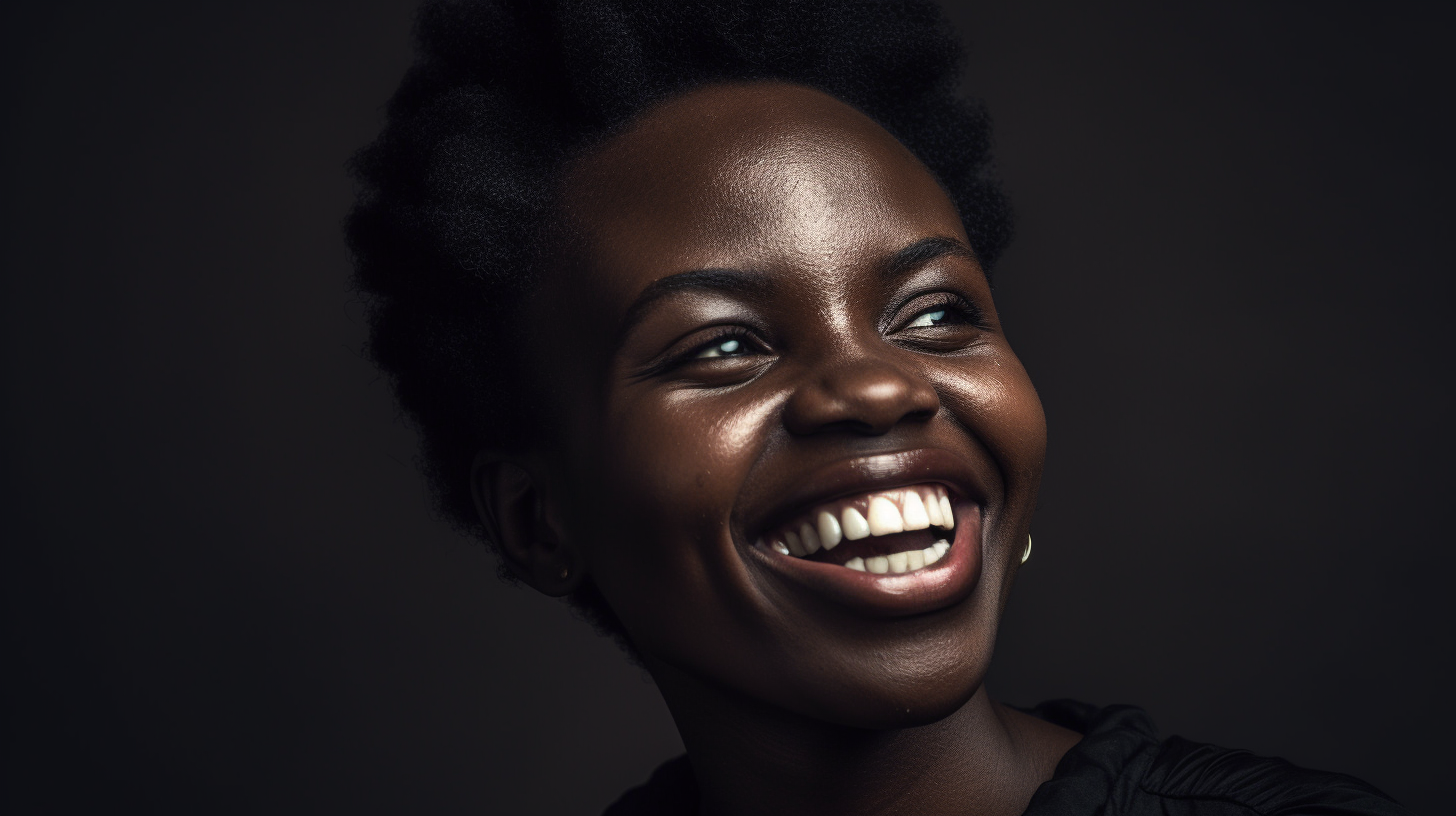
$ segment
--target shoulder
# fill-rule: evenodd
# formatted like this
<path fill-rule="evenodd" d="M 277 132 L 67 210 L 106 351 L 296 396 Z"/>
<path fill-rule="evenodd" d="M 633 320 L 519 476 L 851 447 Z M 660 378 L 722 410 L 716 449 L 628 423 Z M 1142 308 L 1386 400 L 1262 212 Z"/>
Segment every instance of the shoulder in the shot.
<path fill-rule="evenodd" d="M 1133 706 L 1096 707 L 1071 701 L 1053 701 L 1025 712 L 1083 736 L 1061 759 L 1052 778 L 1037 788 L 1024 816 L 1411 816 L 1409 811 L 1372 786 L 1347 775 L 1306 769 L 1279 758 L 1257 756 L 1247 751 L 1193 742 L 1176 736 L 1161 741 L 1147 713 Z M 604 816 L 687 816 L 697 811 L 698 789 L 687 756 L 680 756 L 661 765 L 647 782 L 626 792 L 604 812 Z"/>
<path fill-rule="evenodd" d="M 1138 785 L 1140 795 L 1158 800 L 1166 813 L 1256 813 L 1264 816 L 1310 814 L 1325 816 L 1402 816 L 1409 812 L 1372 786 L 1348 775 L 1307 769 L 1278 758 L 1258 756 L 1244 750 L 1224 748 L 1172 737 L 1162 743 Z"/>
<path fill-rule="evenodd" d="M 1083 733 L 1083 740 L 1064 756 L 1052 779 L 1041 786 L 1027 811 L 1027 816 L 1050 816 L 1085 812 L 1125 816 L 1395 816 L 1407 816 L 1410 812 L 1370 785 L 1346 775 L 1303 768 L 1279 758 L 1257 756 L 1248 751 L 1203 744 L 1176 737 L 1160 740 L 1146 712 L 1131 706 L 1100 708 L 1070 701 L 1054 701 L 1028 712 Z"/>

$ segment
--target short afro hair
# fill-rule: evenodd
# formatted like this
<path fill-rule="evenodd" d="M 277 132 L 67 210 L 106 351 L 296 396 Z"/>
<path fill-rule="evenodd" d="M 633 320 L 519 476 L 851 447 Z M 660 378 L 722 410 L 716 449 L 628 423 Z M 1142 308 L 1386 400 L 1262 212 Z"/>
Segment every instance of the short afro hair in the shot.
<path fill-rule="evenodd" d="M 623 128 L 648 106 L 707 83 L 776 80 L 817 88 L 863 111 L 913 152 L 935 176 L 958 208 L 974 251 L 988 273 L 1012 237 L 1009 206 L 991 170 L 989 120 L 982 107 L 957 95 L 962 47 L 938 6 L 929 0 L 426 0 L 417 19 L 418 58 L 388 104 L 385 129 L 351 164 L 362 191 L 345 227 L 356 270 L 355 284 L 367 304 L 370 358 L 392 379 L 398 402 L 420 434 L 424 469 L 443 515 L 468 534 L 485 537 L 468 486 L 473 459 L 483 448 L 509 449 L 530 423 L 520 399 L 522 373 L 508 333 L 512 306 L 532 287 L 536 238 L 552 217 L 553 202 L 565 164 Z M 574 601 L 608 631 L 622 634 L 590 584 Z"/>

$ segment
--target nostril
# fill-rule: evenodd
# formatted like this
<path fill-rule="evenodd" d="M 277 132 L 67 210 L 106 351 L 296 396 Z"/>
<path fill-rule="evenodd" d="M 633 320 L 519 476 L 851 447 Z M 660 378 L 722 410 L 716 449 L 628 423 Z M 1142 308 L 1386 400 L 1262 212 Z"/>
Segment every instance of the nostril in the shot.
<path fill-rule="evenodd" d="M 784 419 L 787 429 L 796 434 L 832 433 L 885 434 L 902 421 L 923 422 L 935 417 L 940 407 L 939 395 L 933 386 L 917 372 L 885 363 L 871 363 L 862 359 L 850 364 L 823 370 L 815 376 L 806 377 L 790 397 L 785 407 Z"/>
<path fill-rule="evenodd" d="M 883 433 L 888 429 L 876 427 L 867 422 L 855 420 L 827 423 L 811 432 L 824 433 L 841 433 L 867 435 L 878 435 Z"/>
<path fill-rule="evenodd" d="M 933 418 L 938 412 L 938 405 L 937 408 L 926 408 L 913 411 L 906 414 L 903 420 L 924 422 Z"/>

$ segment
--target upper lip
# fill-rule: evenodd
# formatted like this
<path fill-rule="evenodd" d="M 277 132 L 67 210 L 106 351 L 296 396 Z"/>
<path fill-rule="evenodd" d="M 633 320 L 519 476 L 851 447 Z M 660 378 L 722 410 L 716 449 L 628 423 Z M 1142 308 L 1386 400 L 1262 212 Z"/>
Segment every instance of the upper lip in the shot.
<path fill-rule="evenodd" d="M 768 508 L 746 512 L 742 527 L 752 540 L 820 504 L 870 492 L 922 484 L 942 484 L 949 490 L 953 501 L 970 500 L 984 506 L 988 495 L 987 486 L 968 458 L 941 448 L 917 448 L 908 450 L 862 455 L 837 461 L 798 478 L 781 490 L 770 494 L 777 498 Z"/>

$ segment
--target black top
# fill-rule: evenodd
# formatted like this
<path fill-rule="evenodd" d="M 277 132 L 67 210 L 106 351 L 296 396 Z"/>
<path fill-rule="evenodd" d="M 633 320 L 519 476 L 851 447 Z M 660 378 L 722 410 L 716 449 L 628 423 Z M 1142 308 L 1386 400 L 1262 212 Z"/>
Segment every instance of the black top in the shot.
<path fill-rule="evenodd" d="M 1060 761 L 1052 778 L 1038 788 L 1023 816 L 1336 816 L 1410 816 L 1409 812 L 1379 791 L 1351 776 L 1303 769 L 1280 759 L 1255 756 L 1246 751 L 1221 748 L 1173 737 L 1160 742 L 1148 714 L 1132 705 L 1102 708 L 1063 699 L 1041 704 L 1027 713 L 1085 735 Z M 626 792 L 603 816 L 692 816 L 698 812 L 698 790 L 685 755 L 662 764 L 647 783 Z"/>

